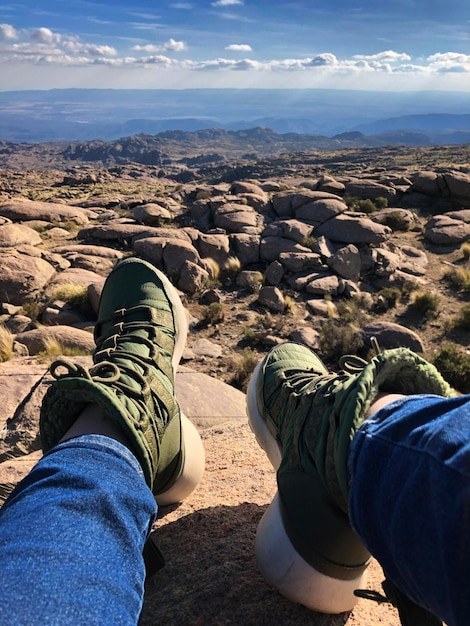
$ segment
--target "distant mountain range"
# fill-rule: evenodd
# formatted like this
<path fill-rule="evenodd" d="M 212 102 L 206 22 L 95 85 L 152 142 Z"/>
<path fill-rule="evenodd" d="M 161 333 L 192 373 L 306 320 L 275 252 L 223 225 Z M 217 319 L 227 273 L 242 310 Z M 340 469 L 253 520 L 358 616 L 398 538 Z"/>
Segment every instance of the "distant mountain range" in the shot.
<path fill-rule="evenodd" d="M 138 134 L 156 135 L 170 131 L 192 132 L 215 128 L 232 131 L 261 127 L 271 129 L 280 135 L 291 134 L 314 135 L 331 149 L 331 143 L 359 146 L 454 144 L 470 143 L 470 94 L 441 92 L 377 92 L 304 89 L 300 90 L 222 89 L 160 90 L 68 90 L 0 92 L 0 142 L 35 143 L 61 141 L 113 140 Z"/>

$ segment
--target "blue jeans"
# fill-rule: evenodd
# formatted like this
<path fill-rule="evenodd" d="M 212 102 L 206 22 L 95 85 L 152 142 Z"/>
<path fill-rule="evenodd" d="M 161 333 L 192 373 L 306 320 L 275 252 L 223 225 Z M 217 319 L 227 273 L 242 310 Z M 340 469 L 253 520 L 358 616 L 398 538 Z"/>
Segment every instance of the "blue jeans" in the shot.
<path fill-rule="evenodd" d="M 352 525 L 373 556 L 378 560 L 391 581 L 414 601 L 435 613 L 450 626 L 466 626 L 470 621 L 470 395 L 447 399 L 431 396 L 409 396 L 385 407 L 364 422 L 354 436 L 349 457 L 351 485 L 349 506 Z"/>
<path fill-rule="evenodd" d="M 143 602 L 145 569 L 142 554 L 143 547 L 156 516 L 157 508 L 154 498 L 144 479 L 139 463 L 128 449 L 116 441 L 101 435 L 87 435 L 71 439 L 53 448 L 18 486 L 0 511 L 0 624 L 38 625 L 137 625 Z"/>

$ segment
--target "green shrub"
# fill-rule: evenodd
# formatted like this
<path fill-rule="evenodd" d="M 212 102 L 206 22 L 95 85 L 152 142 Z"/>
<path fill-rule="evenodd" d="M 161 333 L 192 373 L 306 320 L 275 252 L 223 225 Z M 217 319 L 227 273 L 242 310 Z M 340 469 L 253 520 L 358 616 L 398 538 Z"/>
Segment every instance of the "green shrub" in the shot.
<path fill-rule="evenodd" d="M 409 230 L 410 226 L 409 222 L 403 214 L 399 211 L 392 211 L 383 216 L 383 223 L 388 226 L 395 231 L 405 231 Z"/>
<path fill-rule="evenodd" d="M 420 285 L 411 281 L 409 281 L 404 283 L 401 289 L 401 300 L 404 302 L 409 302 L 413 294 L 421 289 Z"/>
<path fill-rule="evenodd" d="M 306 237 L 301 241 L 301 245 L 313 251 L 315 248 L 317 240 L 315 236 L 311 235 Z"/>
<path fill-rule="evenodd" d="M 337 301 L 336 306 L 337 315 L 340 319 L 342 324 L 346 324 L 353 323 L 359 326 L 363 325 L 367 317 L 361 307 L 361 300 L 357 299 L 353 299 L 343 300 L 345 299 Z"/>
<path fill-rule="evenodd" d="M 319 331 L 319 340 L 320 350 L 325 360 L 332 362 L 336 362 L 342 356 L 346 354 L 357 354 L 363 347 L 363 341 L 362 336 L 357 327 L 350 324 L 344 324 L 336 318 L 329 318 L 321 327 Z"/>
<path fill-rule="evenodd" d="M 401 297 L 401 292 L 399 288 L 393 287 L 382 288 L 377 294 L 377 295 L 385 300 L 387 304 L 390 308 L 397 306 L 400 301 Z"/>
<path fill-rule="evenodd" d="M 388 199 L 384 197 L 378 196 L 380 197 L 375 198 L 374 203 L 377 208 L 377 209 L 381 209 L 389 207 L 388 206 Z"/>
<path fill-rule="evenodd" d="M 462 328 L 468 330 L 470 330 L 470 305 L 468 304 L 463 306 L 461 310 L 459 315 L 456 320 L 456 325 L 457 325 Z"/>
<path fill-rule="evenodd" d="M 458 391 L 465 394 L 470 392 L 470 356 L 463 350 L 455 344 L 451 343 L 446 343 L 434 358 L 433 363 L 447 381 Z"/>
<path fill-rule="evenodd" d="M 361 199 L 363 200 L 358 200 L 356 204 L 354 206 L 354 211 L 358 212 L 362 212 L 368 214 L 374 213 L 375 212 L 377 208 L 373 201 L 370 199 Z"/>
<path fill-rule="evenodd" d="M 38 319 L 41 309 L 40 305 L 36 302 L 26 302 L 21 307 L 21 313 L 35 321 Z"/>
<path fill-rule="evenodd" d="M 225 317 L 224 307 L 221 302 L 213 302 L 207 306 L 204 312 L 202 323 L 205 326 L 215 325 L 224 321 Z"/>
<path fill-rule="evenodd" d="M 417 310 L 423 315 L 427 317 L 431 317 L 437 315 L 440 307 L 440 299 L 439 295 L 433 293 L 428 291 L 424 291 L 416 294 L 414 297 L 412 306 Z"/>
<path fill-rule="evenodd" d="M 244 339 L 249 342 L 253 342 L 256 338 L 256 334 L 253 328 L 249 327 L 245 327 L 244 332 Z"/>

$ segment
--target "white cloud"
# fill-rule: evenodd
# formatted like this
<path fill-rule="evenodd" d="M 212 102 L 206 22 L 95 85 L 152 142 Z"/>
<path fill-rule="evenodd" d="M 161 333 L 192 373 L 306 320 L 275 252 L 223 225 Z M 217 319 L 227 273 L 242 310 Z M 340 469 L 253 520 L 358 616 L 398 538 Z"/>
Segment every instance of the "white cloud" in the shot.
<path fill-rule="evenodd" d="M 430 69 L 440 74 L 447 73 L 470 73 L 470 55 L 462 54 L 460 53 L 449 52 L 445 53 L 437 53 L 427 57 Z"/>
<path fill-rule="evenodd" d="M 399 84 L 406 84 L 413 89 L 415 80 L 429 83 L 439 77 L 439 85 L 454 85 L 456 90 L 461 90 L 463 84 L 470 84 L 461 77 L 463 73 L 470 74 L 470 55 L 453 52 L 439 52 L 424 58 L 413 58 L 407 53 L 388 50 L 369 55 L 359 54 L 343 58 L 331 52 L 324 52 L 301 58 L 256 59 L 250 44 L 232 43 L 225 47 L 229 53 L 244 53 L 244 58 L 208 58 L 204 60 L 172 56 L 187 49 L 186 43 L 172 38 L 161 44 L 136 44 L 132 49 L 136 54 L 127 56 L 110 45 L 87 42 L 74 34 L 56 33 L 46 27 L 16 30 L 11 24 L 0 24 L 0 67 L 3 89 L 8 89 L 13 79 L 15 86 L 23 75 L 24 87 L 28 89 L 35 69 L 54 77 L 54 65 L 61 69 L 61 76 L 66 75 L 66 84 L 70 85 L 89 68 L 97 67 L 106 68 L 107 76 L 117 83 L 122 75 L 117 70 L 126 71 L 126 85 L 131 87 L 144 76 L 164 76 L 163 84 L 177 85 L 179 79 L 183 84 L 223 86 L 277 85 L 281 88 L 302 86 L 348 84 L 350 88 L 365 88 L 373 83 L 387 89 Z M 120 45 L 131 46 L 139 40 L 124 38 Z M 235 0 L 218 0 L 218 6 L 227 6 Z M 62 86 L 58 68 L 56 86 Z M 3 76 L 11 77 L 6 85 Z M 67 75 L 66 68 L 74 68 Z"/>
<path fill-rule="evenodd" d="M 186 44 L 182 41 L 175 41 L 174 39 L 170 38 L 164 45 L 164 49 L 168 51 L 182 51 L 186 49 Z"/>
<path fill-rule="evenodd" d="M 411 57 L 405 53 L 398 53 L 391 50 L 387 50 L 373 55 L 355 55 L 351 58 L 358 60 L 370 61 L 375 62 L 386 63 L 390 63 L 402 61 L 410 61 Z"/>
<path fill-rule="evenodd" d="M 305 65 L 313 67 L 319 67 L 334 66 L 338 63 L 337 59 L 335 55 L 330 53 L 324 53 L 316 56 L 312 59 Z"/>
<path fill-rule="evenodd" d="M 210 3 L 215 7 L 221 7 L 237 5 L 243 5 L 243 0 L 215 0 L 217 1 Z"/>
<path fill-rule="evenodd" d="M 105 45 L 86 44 L 82 43 L 77 40 L 70 40 L 63 43 L 62 46 L 65 50 L 75 54 L 88 54 L 92 56 L 106 56 L 104 57 L 113 56 L 117 56 L 117 50 L 111 46 Z"/>
<path fill-rule="evenodd" d="M 55 34 L 48 28 L 42 27 L 34 30 L 31 34 L 31 39 L 40 43 L 49 44 L 56 44 L 61 41 L 61 37 L 59 34 Z"/>
<path fill-rule="evenodd" d="M 232 51 L 252 52 L 252 48 L 250 45 L 246 44 L 231 44 L 227 46 L 226 45 L 225 50 Z"/>
<path fill-rule="evenodd" d="M 18 39 L 18 34 L 15 28 L 12 26 L 8 24 L 0 24 L 0 41 L 9 41 Z"/>
<path fill-rule="evenodd" d="M 186 44 L 182 41 L 175 41 L 174 39 L 170 38 L 167 42 L 162 45 L 149 44 L 143 45 L 135 45 L 132 49 L 136 51 L 141 52 L 155 53 L 168 51 L 177 52 L 182 51 L 186 49 Z"/>

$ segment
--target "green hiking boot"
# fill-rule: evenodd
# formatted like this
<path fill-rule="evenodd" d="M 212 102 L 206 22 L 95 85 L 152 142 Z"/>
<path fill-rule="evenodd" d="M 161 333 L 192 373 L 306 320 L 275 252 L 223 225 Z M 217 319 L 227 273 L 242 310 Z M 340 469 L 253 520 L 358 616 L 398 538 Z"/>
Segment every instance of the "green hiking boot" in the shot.
<path fill-rule="evenodd" d="M 347 462 L 349 447 L 355 432 L 363 421 L 370 405 L 379 392 L 403 394 L 429 393 L 444 396 L 452 396 L 454 392 L 435 367 L 408 349 L 400 348 L 384 351 L 367 362 L 357 357 L 343 357 L 339 374 L 330 374 L 318 356 L 306 346 L 294 343 L 286 343 L 275 347 L 255 369 L 247 390 L 247 410 L 251 428 L 276 469 L 282 517 L 287 534 L 297 552 L 318 571 L 335 578 L 354 579 L 366 567 L 369 555 L 349 525 L 348 512 L 348 485 Z"/>
<path fill-rule="evenodd" d="M 103 288 L 94 334 L 96 346 L 93 356 L 94 365 L 89 369 L 61 360 L 54 362 L 50 369 L 54 378 L 43 400 L 40 415 L 40 434 L 44 453 L 57 444 L 88 404 L 97 404 L 106 416 L 116 422 L 126 436 L 134 453 L 142 466 L 147 483 L 156 495 L 167 491 L 179 478 L 184 462 L 184 447 L 182 439 L 181 413 L 174 395 L 174 377 L 185 343 L 187 323 L 183 306 L 174 288 L 165 276 L 150 264 L 137 258 L 129 258 L 117 264 L 108 277 Z"/>

